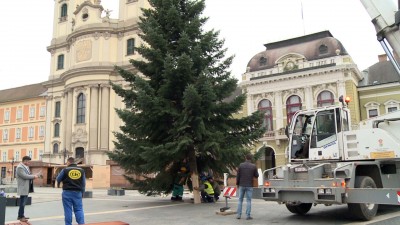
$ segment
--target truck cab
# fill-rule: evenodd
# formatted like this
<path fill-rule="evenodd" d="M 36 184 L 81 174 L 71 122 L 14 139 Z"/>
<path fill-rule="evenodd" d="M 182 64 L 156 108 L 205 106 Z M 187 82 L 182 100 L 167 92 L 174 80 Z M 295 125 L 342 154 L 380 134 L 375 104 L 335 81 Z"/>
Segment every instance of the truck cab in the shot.
<path fill-rule="evenodd" d="M 343 138 L 344 132 L 349 131 L 351 122 L 348 109 L 340 106 L 331 106 L 329 107 L 319 108 L 311 110 L 304 110 L 297 112 L 294 116 L 288 132 L 289 142 L 289 158 L 291 162 L 310 160 L 342 160 L 344 153 Z"/>

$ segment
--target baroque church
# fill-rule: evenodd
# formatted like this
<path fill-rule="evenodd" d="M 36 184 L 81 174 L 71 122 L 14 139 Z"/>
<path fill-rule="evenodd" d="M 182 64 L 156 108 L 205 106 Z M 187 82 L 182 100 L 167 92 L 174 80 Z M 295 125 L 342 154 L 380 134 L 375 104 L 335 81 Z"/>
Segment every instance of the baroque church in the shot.
<path fill-rule="evenodd" d="M 124 85 L 122 78 L 114 71 L 114 64 L 127 69 L 132 69 L 129 59 L 139 59 L 139 55 L 135 53 L 134 47 L 142 44 L 138 34 L 138 21 L 141 14 L 141 8 L 149 8 L 147 0 L 119 0 L 119 19 L 110 18 L 110 10 L 104 10 L 100 0 L 60 0 L 54 2 L 54 16 L 53 35 L 50 45 L 46 48 L 51 54 L 50 77 L 44 84 L 47 91 L 47 107 L 45 147 L 42 158 L 45 163 L 64 164 L 66 156 L 74 156 L 82 165 L 106 165 L 108 159 L 107 152 L 114 150 L 114 131 L 118 131 L 121 123 L 114 109 L 124 107 L 122 99 L 116 95 L 110 86 L 110 82 L 117 84 Z M 106 16 L 101 16 L 104 11 Z"/>
<path fill-rule="evenodd" d="M 120 122 L 113 108 L 123 108 L 122 100 L 111 89 L 110 82 L 122 84 L 122 80 L 114 70 L 114 64 L 129 69 L 130 67 L 129 59 L 140 57 L 134 52 L 134 47 L 141 44 L 138 34 L 137 22 L 141 12 L 140 7 L 147 7 L 145 0 L 135 1 L 120 0 L 120 14 L 118 19 L 109 18 L 109 10 L 104 17 L 100 16 L 104 10 L 99 0 L 62 0 L 55 1 L 54 12 L 53 38 L 47 49 L 51 54 L 50 76 L 48 81 L 43 84 L 47 89 L 47 100 L 46 143 L 52 143 L 46 145 L 43 160 L 52 163 L 63 163 L 56 155 L 65 153 L 80 160 L 85 164 L 104 164 L 107 159 L 106 153 L 113 150 L 113 131 L 119 130 Z"/>

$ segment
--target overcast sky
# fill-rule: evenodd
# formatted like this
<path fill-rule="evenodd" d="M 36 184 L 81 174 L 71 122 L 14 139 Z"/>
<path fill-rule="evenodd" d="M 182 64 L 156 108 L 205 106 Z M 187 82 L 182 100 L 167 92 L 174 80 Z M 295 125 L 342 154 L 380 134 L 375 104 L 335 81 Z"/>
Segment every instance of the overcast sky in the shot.
<path fill-rule="evenodd" d="M 251 57 L 265 49 L 263 45 L 267 43 L 300 36 L 329 29 L 333 36 L 340 40 L 361 71 L 377 61 L 377 55 L 384 53 L 376 39 L 374 28 L 367 13 L 359 0 L 223 0 L 206 0 L 206 8 L 204 15 L 210 17 L 205 29 L 208 30 L 214 28 L 220 31 L 220 37 L 226 40 L 225 44 L 228 49 L 228 55 L 236 55 L 231 68 L 233 75 L 239 79 L 246 69 L 247 64 Z M 0 36 L 0 89 L 5 89 L 23 85 L 42 82 L 48 79 L 50 67 L 50 53 L 45 49 L 50 43 L 52 36 L 54 0 L 42 0 L 38 1 L 26 0 L 0 0 L 0 26 L 2 30 Z M 118 12 L 118 0 L 102 0 L 103 8 L 112 10 L 111 17 L 117 18 Z M 381 0 L 385 1 L 396 1 L 394 0 Z"/>

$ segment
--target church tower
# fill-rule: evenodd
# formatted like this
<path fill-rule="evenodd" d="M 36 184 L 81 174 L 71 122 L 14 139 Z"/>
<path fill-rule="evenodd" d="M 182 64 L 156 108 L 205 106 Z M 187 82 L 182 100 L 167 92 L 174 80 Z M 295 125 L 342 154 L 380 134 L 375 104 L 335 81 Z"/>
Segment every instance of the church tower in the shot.
<path fill-rule="evenodd" d="M 114 70 L 115 65 L 121 66 L 128 69 L 132 68 L 129 59 L 137 59 L 141 57 L 135 52 L 134 47 L 139 46 L 142 42 L 138 36 L 139 31 L 137 23 L 142 7 L 149 7 L 147 0 L 119 0 L 119 6 L 120 14 L 117 19 L 112 19 L 110 10 L 104 10 L 100 0 L 54 0 L 54 18 L 53 35 L 50 46 L 46 48 L 51 54 L 50 76 L 45 85 L 48 91 L 47 106 L 45 150 L 43 157 L 44 162 L 60 164 L 64 164 L 66 157 L 71 156 L 77 158 L 82 164 L 91 165 L 105 165 L 108 158 L 106 152 L 114 150 L 114 131 L 118 131 L 121 123 L 114 109 L 124 107 L 122 99 L 114 93 L 109 84 L 111 82 L 123 85 L 123 80 Z"/>

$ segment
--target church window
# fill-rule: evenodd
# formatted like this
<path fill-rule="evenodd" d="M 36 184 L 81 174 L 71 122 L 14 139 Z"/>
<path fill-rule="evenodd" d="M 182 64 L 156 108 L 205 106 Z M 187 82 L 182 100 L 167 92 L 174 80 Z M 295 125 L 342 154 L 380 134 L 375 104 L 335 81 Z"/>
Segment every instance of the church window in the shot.
<path fill-rule="evenodd" d="M 55 104 L 55 117 L 60 117 L 61 106 L 61 102 L 59 101 L 58 100 Z"/>
<path fill-rule="evenodd" d="M 325 45 L 320 45 L 319 49 L 319 53 L 320 55 L 328 53 L 328 47 Z"/>
<path fill-rule="evenodd" d="M 59 137 L 60 135 L 60 124 L 58 123 L 57 122 L 54 126 L 54 137 Z"/>
<path fill-rule="evenodd" d="M 77 101 L 77 123 L 85 123 L 85 95 L 82 93 L 81 92 L 78 96 Z"/>
<path fill-rule="evenodd" d="M 57 61 L 57 70 L 65 69 L 64 68 L 64 55 L 62 54 L 58 56 Z"/>
<path fill-rule="evenodd" d="M 53 146 L 53 153 L 56 154 L 57 154 L 59 150 L 59 146 L 56 142 Z"/>
<path fill-rule="evenodd" d="M 262 112 L 264 116 L 263 121 L 263 126 L 266 130 L 267 131 L 273 131 L 273 120 L 272 109 L 272 105 L 270 101 L 266 99 L 263 99 L 258 105 L 258 110 Z"/>
<path fill-rule="evenodd" d="M 329 106 L 334 104 L 334 99 L 333 94 L 329 91 L 323 91 L 318 95 L 317 100 L 317 106 L 320 107 Z"/>
<path fill-rule="evenodd" d="M 296 112 L 302 109 L 302 105 L 300 97 L 296 95 L 293 95 L 288 98 L 286 103 L 287 117 L 288 125 L 289 123 L 290 125 L 291 119 Z"/>
<path fill-rule="evenodd" d="M 67 8 L 68 10 L 67 4 L 63 4 L 61 7 L 61 18 L 68 16 L 67 15 Z"/>
<path fill-rule="evenodd" d="M 134 53 L 134 51 L 135 39 L 131 38 L 132 39 L 128 39 L 127 42 L 127 55 L 133 55 Z"/>

